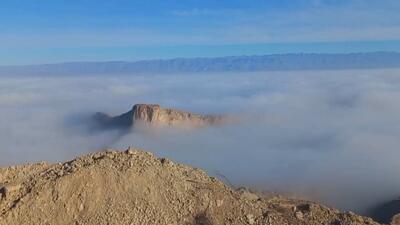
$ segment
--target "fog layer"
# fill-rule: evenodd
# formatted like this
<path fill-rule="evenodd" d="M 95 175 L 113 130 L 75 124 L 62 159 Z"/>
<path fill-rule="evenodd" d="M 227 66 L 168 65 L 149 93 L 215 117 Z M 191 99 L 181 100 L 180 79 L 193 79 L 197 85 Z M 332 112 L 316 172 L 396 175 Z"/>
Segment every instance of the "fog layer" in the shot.
<path fill-rule="evenodd" d="M 398 162 L 400 141 L 400 70 L 355 70 L 351 71 L 285 72 L 162 75 L 98 76 L 48 76 L 22 77 L 0 76 L 0 166 L 44 160 L 59 161 L 70 159 L 78 155 L 103 148 L 116 148 L 123 149 L 132 146 L 152 151 L 158 155 L 206 169 L 212 175 L 218 176 L 223 175 L 235 186 L 249 186 L 262 190 L 292 193 L 321 201 L 329 205 L 361 212 L 379 202 L 394 198 L 400 194 L 400 166 Z M 201 113 L 228 113 L 245 118 L 246 122 L 191 131 L 143 128 L 123 135 L 117 131 L 94 132 L 89 125 L 89 116 L 99 111 L 115 115 L 128 111 L 135 103 L 156 103 L 163 106 Z"/>

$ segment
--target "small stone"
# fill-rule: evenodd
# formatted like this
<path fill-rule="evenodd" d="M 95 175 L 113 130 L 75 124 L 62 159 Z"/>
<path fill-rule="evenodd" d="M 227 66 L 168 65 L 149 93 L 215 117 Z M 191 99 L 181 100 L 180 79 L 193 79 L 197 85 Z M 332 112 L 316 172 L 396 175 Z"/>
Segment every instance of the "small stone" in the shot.
<path fill-rule="evenodd" d="M 167 166 L 172 166 L 175 164 L 173 162 L 168 159 L 164 158 L 161 158 L 160 161 L 162 164 L 163 165 L 169 167 Z"/>
<path fill-rule="evenodd" d="M 6 196 L 13 192 L 19 191 L 21 189 L 21 185 L 19 184 L 8 184 L 4 186 L 0 189 L 0 191 L 1 193 Z"/>
<path fill-rule="evenodd" d="M 130 146 L 125 152 L 126 154 L 133 155 L 135 152 Z"/>
<path fill-rule="evenodd" d="M 307 213 L 312 211 L 312 205 L 308 203 L 304 203 L 306 204 L 301 204 L 295 207 L 295 210 L 298 210 L 302 212 L 303 213 Z"/>
<path fill-rule="evenodd" d="M 82 202 L 79 207 L 79 212 L 83 211 L 84 210 L 84 206 Z"/>
<path fill-rule="evenodd" d="M 247 199 L 247 200 L 251 201 L 255 201 L 260 199 L 260 198 L 257 194 L 253 193 L 249 190 L 245 188 L 240 188 L 236 191 L 240 194 L 241 198 Z"/>
<path fill-rule="evenodd" d="M 62 170 L 61 170 L 57 172 L 57 175 L 60 177 L 64 175 L 64 171 Z"/>
<path fill-rule="evenodd" d="M 254 224 L 255 222 L 254 216 L 251 214 L 247 214 L 246 216 L 248 224 Z"/>
<path fill-rule="evenodd" d="M 97 153 L 92 156 L 92 157 L 94 160 L 98 160 L 104 158 L 104 154 L 100 153 Z"/>
<path fill-rule="evenodd" d="M 223 204 L 223 200 L 217 200 L 216 203 L 217 207 L 221 207 Z"/>
<path fill-rule="evenodd" d="M 303 213 L 300 211 L 299 211 L 295 212 L 295 214 L 296 218 L 302 220 L 304 217 Z"/>
<path fill-rule="evenodd" d="M 114 159 L 115 158 L 115 154 L 112 152 L 109 153 L 105 156 L 109 158 L 111 159 Z"/>

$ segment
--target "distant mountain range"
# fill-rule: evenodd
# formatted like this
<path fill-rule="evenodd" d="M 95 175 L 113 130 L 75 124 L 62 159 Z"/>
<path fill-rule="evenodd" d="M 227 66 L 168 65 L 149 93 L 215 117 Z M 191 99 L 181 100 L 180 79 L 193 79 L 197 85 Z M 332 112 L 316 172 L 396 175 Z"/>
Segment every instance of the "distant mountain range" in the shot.
<path fill-rule="evenodd" d="M 21 66 L 0 66 L 0 75 L 67 75 L 100 74 L 123 74 L 146 73 L 187 73 L 210 72 L 226 72 L 230 71 L 235 72 L 262 71 L 297 70 L 330 70 L 353 69 L 400 68 L 400 53 L 392 52 L 373 52 L 369 53 L 329 54 L 281 54 L 254 56 L 236 56 L 212 58 L 181 58 L 161 60 L 147 60 L 131 62 L 120 61 L 104 62 L 73 62 L 54 64 L 33 65 Z"/>

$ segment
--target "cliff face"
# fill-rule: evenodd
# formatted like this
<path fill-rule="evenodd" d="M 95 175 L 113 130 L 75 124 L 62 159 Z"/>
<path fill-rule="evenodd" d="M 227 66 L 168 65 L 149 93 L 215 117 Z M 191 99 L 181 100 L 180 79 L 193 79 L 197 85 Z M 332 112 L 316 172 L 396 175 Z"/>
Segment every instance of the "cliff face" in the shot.
<path fill-rule="evenodd" d="M 101 113 L 96 114 L 95 118 L 99 122 L 104 126 L 111 127 L 124 127 L 126 128 L 131 127 L 138 123 L 143 123 L 158 126 L 166 126 L 182 128 L 196 128 L 214 125 L 222 124 L 224 121 L 224 117 L 220 116 L 210 115 L 202 115 L 178 110 L 172 109 L 163 108 L 159 105 L 153 104 L 137 104 L 128 112 L 115 117 L 111 117 L 105 114 Z"/>
<path fill-rule="evenodd" d="M 163 125 L 179 127 L 197 127 L 213 125 L 218 124 L 222 122 L 222 116 L 204 115 L 196 114 L 188 112 L 178 110 L 162 108 L 158 105 L 138 104 L 133 107 L 132 111 L 134 121 L 141 121 L 152 124 L 159 125 Z"/>

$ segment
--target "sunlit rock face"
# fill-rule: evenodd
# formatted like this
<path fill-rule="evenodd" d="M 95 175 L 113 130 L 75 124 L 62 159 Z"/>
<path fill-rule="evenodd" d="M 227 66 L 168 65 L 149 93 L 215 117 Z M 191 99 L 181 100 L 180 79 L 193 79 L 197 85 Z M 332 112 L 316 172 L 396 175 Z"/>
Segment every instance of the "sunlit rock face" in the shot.
<path fill-rule="evenodd" d="M 204 115 L 192 113 L 174 109 L 163 108 L 156 104 L 135 104 L 131 110 L 125 113 L 115 117 L 112 117 L 106 114 L 102 113 L 97 113 L 94 118 L 104 127 L 124 128 L 128 128 L 133 126 L 138 123 L 143 123 L 156 126 L 164 126 L 182 128 L 197 128 L 215 125 L 223 124 L 226 120 L 224 116 L 208 115 Z"/>

